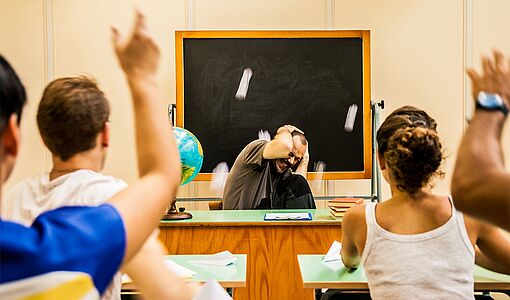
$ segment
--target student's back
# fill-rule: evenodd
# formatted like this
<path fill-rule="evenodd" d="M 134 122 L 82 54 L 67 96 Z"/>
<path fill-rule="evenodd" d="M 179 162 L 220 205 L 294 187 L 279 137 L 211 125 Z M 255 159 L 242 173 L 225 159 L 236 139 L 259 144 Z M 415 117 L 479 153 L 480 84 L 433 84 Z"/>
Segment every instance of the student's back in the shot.
<path fill-rule="evenodd" d="M 372 299 L 473 299 L 473 268 L 475 260 L 482 266 L 509 273 L 510 267 L 506 253 L 510 252 L 510 244 L 496 228 L 473 220 L 456 211 L 450 198 L 432 194 L 430 183 L 433 177 L 443 175 L 439 168 L 444 158 L 441 143 L 437 134 L 435 121 L 422 110 L 411 107 L 403 107 L 391 113 L 378 130 L 377 136 L 379 163 L 384 177 L 391 187 L 391 198 L 379 204 L 371 203 L 365 206 L 354 207 L 346 213 L 343 220 L 342 257 L 346 266 L 353 267 L 361 263 L 365 268 Z M 487 263 L 487 257 L 482 253 L 489 253 L 493 262 Z M 494 267 L 494 262 L 501 264 L 502 268 Z M 476 251 L 475 244 L 482 252 Z"/>
<path fill-rule="evenodd" d="M 447 296 L 451 299 L 473 299 L 473 277 L 474 251 L 467 234 L 462 214 L 451 208 L 449 199 L 445 197 L 441 200 L 437 199 L 432 200 L 440 203 L 447 202 L 450 216 L 444 219 L 443 205 L 435 206 L 439 216 L 430 222 L 425 221 L 428 213 L 420 214 L 419 210 L 428 204 L 404 205 L 409 207 L 388 213 L 393 205 L 383 206 L 391 201 L 378 205 L 371 203 L 366 206 L 365 216 L 367 227 L 367 237 L 361 261 L 365 268 L 372 297 L 376 299 L 405 298 L 409 296 L 409 291 L 412 291 L 413 299 L 440 299 Z M 412 223 L 414 216 L 418 222 Z"/>
<path fill-rule="evenodd" d="M 121 180 L 90 170 L 82 169 L 84 170 L 78 170 L 52 180 L 49 173 L 45 173 L 34 175 L 16 184 L 7 194 L 6 199 L 1 204 L 2 206 L 1 215 L 4 220 L 10 220 L 28 226 L 30 226 L 35 218 L 45 211 L 56 209 L 63 206 L 92 206 L 99 205 L 104 202 L 119 191 L 127 187 L 127 184 Z"/>
<path fill-rule="evenodd" d="M 385 201 L 377 205 L 377 211 L 376 216 L 379 224 L 385 229 L 394 233 L 405 235 L 423 233 L 432 230 L 446 223 L 452 217 L 452 209 L 451 204 L 447 197 L 430 194 L 421 195 L 420 199 L 416 199 L 392 197 L 389 201 Z"/>

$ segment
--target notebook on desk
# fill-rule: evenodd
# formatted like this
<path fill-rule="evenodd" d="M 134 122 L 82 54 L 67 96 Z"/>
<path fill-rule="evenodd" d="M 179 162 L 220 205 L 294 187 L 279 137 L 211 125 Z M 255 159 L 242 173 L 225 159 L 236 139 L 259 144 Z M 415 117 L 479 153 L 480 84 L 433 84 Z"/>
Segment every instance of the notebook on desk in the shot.
<path fill-rule="evenodd" d="M 264 220 L 269 221 L 290 220 L 312 220 L 312 214 L 308 212 L 304 213 L 266 213 L 264 217 Z"/>

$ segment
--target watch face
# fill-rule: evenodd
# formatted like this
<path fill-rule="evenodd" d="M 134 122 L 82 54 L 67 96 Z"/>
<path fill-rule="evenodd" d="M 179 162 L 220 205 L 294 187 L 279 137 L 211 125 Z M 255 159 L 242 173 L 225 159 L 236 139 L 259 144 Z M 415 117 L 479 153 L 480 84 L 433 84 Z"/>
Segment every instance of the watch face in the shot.
<path fill-rule="evenodd" d="M 485 108 L 493 109 L 501 107 L 503 104 L 503 102 L 501 98 L 498 94 L 494 94 L 482 92 L 479 92 L 477 100 L 479 104 L 480 105 Z"/>

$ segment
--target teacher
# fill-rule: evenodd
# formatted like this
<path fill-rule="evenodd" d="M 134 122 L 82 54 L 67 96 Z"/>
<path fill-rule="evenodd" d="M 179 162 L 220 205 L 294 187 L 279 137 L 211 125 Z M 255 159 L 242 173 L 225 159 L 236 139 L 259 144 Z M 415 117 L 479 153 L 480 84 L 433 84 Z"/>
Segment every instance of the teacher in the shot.
<path fill-rule="evenodd" d="M 309 159 L 308 144 L 303 131 L 292 125 L 286 125 L 279 128 L 273 140 L 269 141 L 259 139 L 251 142 L 244 148 L 238 156 L 226 181 L 223 199 L 223 209 L 233 210 L 256 209 L 316 208 L 309 184 L 306 179 L 306 175 Z"/>

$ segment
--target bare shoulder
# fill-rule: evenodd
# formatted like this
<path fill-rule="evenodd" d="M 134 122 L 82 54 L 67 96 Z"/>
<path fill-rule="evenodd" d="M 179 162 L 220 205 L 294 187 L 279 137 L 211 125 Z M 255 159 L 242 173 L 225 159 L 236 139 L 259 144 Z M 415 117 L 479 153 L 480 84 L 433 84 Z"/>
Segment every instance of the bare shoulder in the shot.
<path fill-rule="evenodd" d="M 364 204 L 362 205 L 357 205 L 347 210 L 343 218 L 343 224 L 358 226 L 359 225 L 365 224 L 365 209 L 366 205 Z"/>

